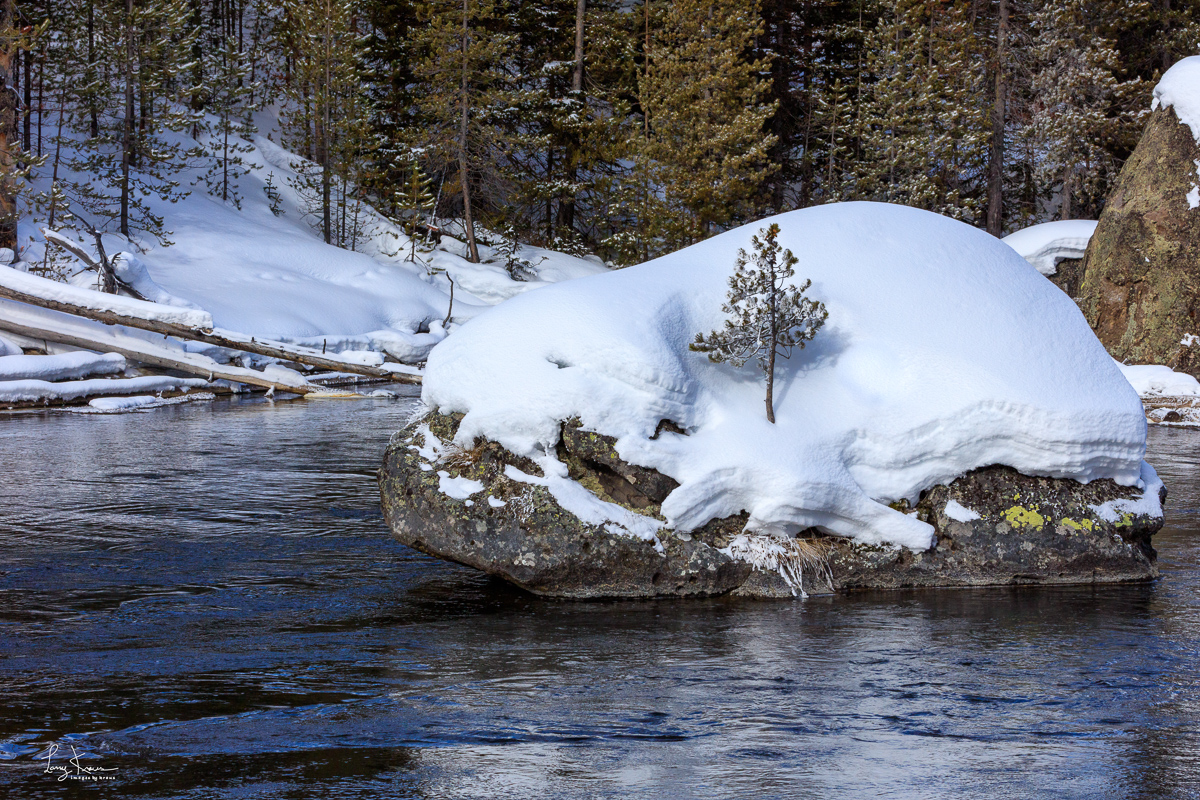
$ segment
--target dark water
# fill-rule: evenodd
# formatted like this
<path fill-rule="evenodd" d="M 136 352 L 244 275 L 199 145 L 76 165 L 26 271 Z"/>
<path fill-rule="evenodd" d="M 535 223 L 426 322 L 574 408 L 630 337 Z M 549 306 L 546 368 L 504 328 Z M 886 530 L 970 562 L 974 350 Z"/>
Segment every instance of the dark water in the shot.
<path fill-rule="evenodd" d="M 1153 586 L 913 592 L 794 602 L 712 601 L 571 604 L 539 600 L 391 543 L 379 515 L 373 472 L 389 435 L 407 417 L 412 401 L 199 404 L 115 417 L 51 413 L 0 417 L 0 797 L 245 798 L 473 797 L 816 798 L 1189 798 L 1200 792 L 1200 431 L 1154 429 L 1150 455 L 1172 491 L 1170 525 L 1156 540 L 1164 577 Z M 74 749 L 108 781 L 55 780 Z"/>

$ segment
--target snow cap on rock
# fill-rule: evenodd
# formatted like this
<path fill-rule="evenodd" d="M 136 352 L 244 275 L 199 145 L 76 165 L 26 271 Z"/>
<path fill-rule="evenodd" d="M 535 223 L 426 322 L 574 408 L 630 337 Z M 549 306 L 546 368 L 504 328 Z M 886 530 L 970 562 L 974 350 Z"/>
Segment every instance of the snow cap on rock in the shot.
<path fill-rule="evenodd" d="M 1180 60 L 1167 70 L 1153 90 L 1152 109 L 1172 107 L 1181 122 L 1189 126 L 1197 143 L 1200 144 L 1200 56 L 1192 56 Z"/>
<path fill-rule="evenodd" d="M 844 203 L 799 210 L 736 229 L 638 267 L 543 288 L 521 295 L 471 321 L 434 349 L 427 363 L 423 399 L 442 412 L 465 412 L 457 440 L 487 437 L 540 462 L 549 474 L 561 471 L 554 456 L 562 421 L 578 417 L 585 428 L 613 436 L 622 459 L 669 475 L 681 484 L 661 505 L 669 526 L 689 531 L 712 519 L 749 511 L 749 528 L 789 534 L 813 526 L 867 543 L 930 547 L 932 527 L 887 505 L 981 466 L 1004 463 L 1028 474 L 1139 484 L 1146 426 L 1140 401 L 1069 298 L 1030 267 L 1013 249 L 981 230 L 930 212 L 879 203 Z M 771 221 L 781 225 L 780 244 L 796 253 L 795 282 L 813 279 L 807 296 L 825 303 L 829 321 L 807 348 L 777 365 L 775 425 L 766 422 L 762 375 L 751 363 L 740 369 L 714 363 L 687 348 L 695 335 L 723 325 L 722 305 L 738 250 Z M 657 432 L 664 418 L 687 433 Z"/>

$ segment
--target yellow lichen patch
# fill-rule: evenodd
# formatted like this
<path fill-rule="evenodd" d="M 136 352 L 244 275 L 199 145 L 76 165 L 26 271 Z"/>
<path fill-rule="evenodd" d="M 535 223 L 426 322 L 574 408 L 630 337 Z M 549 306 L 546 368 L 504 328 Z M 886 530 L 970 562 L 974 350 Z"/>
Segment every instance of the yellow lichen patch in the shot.
<path fill-rule="evenodd" d="M 1121 518 L 1115 523 L 1115 527 L 1119 528 L 1126 527 L 1132 527 L 1134 520 L 1134 514 L 1127 512 L 1121 514 Z"/>
<path fill-rule="evenodd" d="M 1016 505 L 1006 510 L 1003 514 L 1004 519 L 1015 528 L 1033 528 L 1040 530 L 1044 527 L 1046 519 L 1038 512 L 1037 507 L 1029 508 Z"/>
<path fill-rule="evenodd" d="M 1061 524 L 1076 531 L 1086 530 L 1090 532 L 1094 530 L 1094 523 L 1092 519 L 1085 518 L 1077 522 L 1069 518 L 1062 518 Z"/>

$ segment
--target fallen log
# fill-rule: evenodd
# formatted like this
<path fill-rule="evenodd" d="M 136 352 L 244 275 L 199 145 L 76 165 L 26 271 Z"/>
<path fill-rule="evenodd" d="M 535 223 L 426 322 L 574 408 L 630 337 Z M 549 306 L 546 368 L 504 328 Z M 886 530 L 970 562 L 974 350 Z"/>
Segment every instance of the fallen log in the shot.
<path fill-rule="evenodd" d="M 96 327 L 76 317 L 49 320 L 41 317 L 31 308 L 25 308 L 6 300 L 0 300 L 0 330 L 27 337 L 103 352 L 116 352 L 130 360 L 206 378 L 210 381 L 220 379 L 276 390 L 302 394 L 320 394 L 328 390 L 287 371 L 275 370 L 269 374 L 249 369 L 221 364 L 206 356 L 159 347 L 150 342 Z"/>
<path fill-rule="evenodd" d="M 290 361 L 332 371 L 347 372 L 409 384 L 421 384 L 421 375 L 398 371 L 404 367 L 389 368 L 384 366 L 365 365 L 323 354 L 315 350 L 269 340 L 261 340 L 238 333 L 215 328 L 199 328 L 168 321 L 147 319 L 111 310 L 90 308 L 60 299 L 45 298 L 12 284 L 19 282 L 25 284 L 30 276 L 17 272 L 22 277 L 13 281 L 7 280 L 15 270 L 0 269 L 0 297 L 15 301 L 96 321 L 109 325 L 120 325 L 184 339 L 203 342 L 221 347 Z"/>

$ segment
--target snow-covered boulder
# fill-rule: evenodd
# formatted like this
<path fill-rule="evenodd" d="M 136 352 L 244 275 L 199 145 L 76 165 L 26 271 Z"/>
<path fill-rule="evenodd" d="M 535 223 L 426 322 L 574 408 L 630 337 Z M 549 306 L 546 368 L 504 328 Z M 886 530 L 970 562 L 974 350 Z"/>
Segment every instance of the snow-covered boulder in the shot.
<path fill-rule="evenodd" d="M 1124 165 L 1102 213 L 1085 258 L 1080 303 L 1097 335 L 1116 359 L 1146 364 L 1172 364 L 1180 370 L 1179 343 L 1187 335 L 1200 334 L 1195 322 L 1200 311 L 1200 289 L 1193 277 L 1200 258 L 1200 55 L 1181 60 L 1168 70 L 1154 90 L 1153 109 L 1138 146 Z"/>
<path fill-rule="evenodd" d="M 432 351 L 422 398 L 438 415 L 463 414 L 450 439 L 412 428 L 389 449 L 383 475 L 385 511 L 399 537 L 441 555 L 504 574 L 504 569 L 459 551 L 497 534 L 482 516 L 507 519 L 529 535 L 511 506 L 552 507 L 551 517 L 582 523 L 603 539 L 690 565 L 699 556 L 674 554 L 673 547 L 706 539 L 732 561 L 778 564 L 797 557 L 792 536 L 811 530 L 898 558 L 898 546 L 922 554 L 940 541 L 935 511 L 916 513 L 923 492 L 990 465 L 1006 465 L 1027 475 L 1103 484 L 1132 501 L 1158 491 L 1154 471 L 1144 464 L 1145 418 L 1137 395 L 1089 329 L 1077 307 L 1002 242 L 961 222 L 906 207 L 851 202 L 797 211 L 736 230 L 636 268 L 539 289 L 482 314 Z M 795 280 L 813 279 L 808 295 L 825 303 L 830 318 L 813 342 L 777 367 L 775 425 L 765 421 L 762 377 L 753 369 L 714 364 L 688 348 L 695 335 L 723 324 L 721 305 L 737 253 L 760 227 L 774 221 L 783 229 L 778 241 L 799 256 Z M 515 459 L 502 463 L 503 491 L 475 476 L 477 494 L 448 498 L 480 531 L 474 541 L 433 547 L 429 532 L 410 536 L 422 514 L 441 523 L 449 512 L 421 487 L 430 480 L 436 488 L 478 465 L 468 454 L 486 442 Z M 581 457 L 563 431 L 572 423 L 611 442 L 611 459 Z M 621 464 L 669 478 L 639 509 L 613 475 L 635 488 L 646 479 L 622 474 Z M 533 563 L 555 545 L 543 543 L 513 556 Z M 711 526 L 720 524 L 746 536 L 712 540 Z M 794 550 L 771 554 L 772 541 Z M 552 557 L 571 562 L 566 546 Z M 972 582 L 1006 582 L 995 574 Z M 572 459 L 601 467 L 578 470 Z"/>

